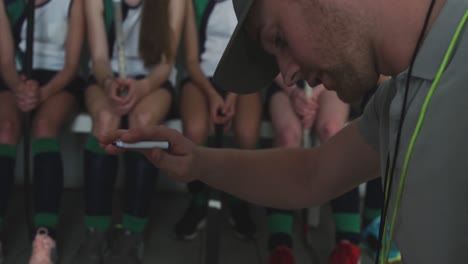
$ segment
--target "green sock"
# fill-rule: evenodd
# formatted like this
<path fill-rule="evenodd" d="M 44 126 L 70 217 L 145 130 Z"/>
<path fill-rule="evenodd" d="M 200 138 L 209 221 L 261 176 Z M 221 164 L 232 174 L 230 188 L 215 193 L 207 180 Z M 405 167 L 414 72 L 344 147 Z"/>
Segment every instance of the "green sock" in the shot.
<path fill-rule="evenodd" d="M 91 152 L 98 154 L 107 154 L 107 152 L 105 152 L 105 150 L 100 147 L 98 139 L 94 135 L 90 134 L 86 143 L 85 149 Z"/>
<path fill-rule="evenodd" d="M 16 159 L 17 149 L 17 147 L 15 146 L 3 144 L 0 144 L 0 157 L 6 157 Z"/>
<path fill-rule="evenodd" d="M 283 233 L 291 235 L 292 233 L 293 220 L 293 216 L 289 214 L 279 213 L 273 213 L 267 217 L 268 229 L 269 233 L 272 234 L 279 233 Z"/>
<path fill-rule="evenodd" d="M 345 232 L 350 233 L 360 233 L 360 218 L 359 214 L 349 213 L 333 213 L 337 231 Z"/>
<path fill-rule="evenodd" d="M 106 231 L 110 229 L 111 225 L 111 216 L 86 216 L 85 219 L 85 223 L 88 228 L 94 229 L 102 231 Z"/>
<path fill-rule="evenodd" d="M 146 225 L 148 219 L 129 215 L 128 214 L 124 214 L 123 219 L 123 228 L 130 231 L 134 233 L 142 233 Z"/>
<path fill-rule="evenodd" d="M 34 215 L 34 221 L 35 227 L 41 227 L 54 228 L 57 226 L 58 220 L 58 216 L 57 214 L 49 213 L 38 213 Z"/>
<path fill-rule="evenodd" d="M 347 240 L 356 245 L 360 244 L 361 234 L 361 228 L 360 215 L 357 213 L 334 213 L 334 217 L 336 228 L 336 240 L 338 241 Z"/>
<path fill-rule="evenodd" d="M 55 152 L 59 152 L 59 148 L 58 139 L 56 138 L 37 138 L 32 141 L 32 151 L 33 155 L 41 154 L 42 153 Z"/>

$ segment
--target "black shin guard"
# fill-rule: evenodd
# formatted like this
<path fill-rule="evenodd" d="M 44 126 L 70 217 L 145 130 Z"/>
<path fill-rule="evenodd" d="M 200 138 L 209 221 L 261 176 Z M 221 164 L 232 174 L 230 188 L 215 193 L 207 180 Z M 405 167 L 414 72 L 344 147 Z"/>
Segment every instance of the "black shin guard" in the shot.
<path fill-rule="evenodd" d="M 11 193 L 14 186 L 14 179 L 15 159 L 12 157 L 0 156 L 0 168 L 1 172 L 0 179 L 0 218 L 2 218 L 5 214 Z"/>
<path fill-rule="evenodd" d="M 84 156 L 85 161 L 84 184 L 84 190 L 86 214 L 91 216 L 95 215 L 99 216 L 106 215 L 111 215 L 112 211 L 112 203 L 113 193 L 118 167 L 118 157 L 116 156 L 96 152 L 86 149 Z"/>
<path fill-rule="evenodd" d="M 126 176 L 126 192 L 125 213 L 129 215 L 144 218 L 148 216 L 150 206 L 158 172 L 158 169 L 153 166 L 143 155 L 133 152 L 128 152 L 125 154 Z"/>
<path fill-rule="evenodd" d="M 45 213 L 58 214 L 63 190 L 63 183 L 64 181 L 62 160 L 59 152 L 47 152 L 34 155 L 34 196 L 35 212 L 40 213 Z"/>

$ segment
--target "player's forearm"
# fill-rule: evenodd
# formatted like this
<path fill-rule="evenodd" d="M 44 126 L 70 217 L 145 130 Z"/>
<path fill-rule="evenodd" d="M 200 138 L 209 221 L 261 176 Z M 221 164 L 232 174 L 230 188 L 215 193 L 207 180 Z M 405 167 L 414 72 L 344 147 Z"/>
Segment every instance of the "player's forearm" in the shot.
<path fill-rule="evenodd" d="M 151 72 L 145 79 L 149 88 L 148 92 L 151 92 L 155 90 L 160 88 L 165 82 L 169 80 L 169 78 L 172 68 L 173 64 L 164 62 L 159 64 L 153 68 Z"/>
<path fill-rule="evenodd" d="M 17 86 L 20 81 L 20 77 L 16 69 L 15 56 L 15 51 L 13 41 L 13 39 L 10 28 L 10 24 L 7 15 L 6 15 L 4 3 L 0 3 L 0 30 L 1 34 L 0 41 L 0 77 L 2 77 L 8 88 L 13 89 Z"/>
<path fill-rule="evenodd" d="M 15 67 L 11 65 L 2 65 L 0 68 L 1 76 L 8 87 L 11 90 L 15 89 L 19 84 L 21 81 L 20 75 L 18 73 Z"/>
<path fill-rule="evenodd" d="M 48 94 L 49 92 L 49 96 L 53 95 L 63 90 L 76 76 L 76 70 L 72 68 L 65 67 L 64 69 L 56 74 L 53 79 L 52 79 L 45 85 L 47 90 L 48 89 L 49 89 Z"/>
<path fill-rule="evenodd" d="M 207 97 L 217 94 L 217 93 L 203 72 L 200 67 L 200 62 L 197 60 L 191 60 L 186 62 L 187 64 L 187 70 L 189 74 L 191 80 L 196 86 L 201 88 Z"/>
<path fill-rule="evenodd" d="M 111 78 L 115 75 L 114 74 L 112 70 L 110 65 L 109 60 L 105 59 L 95 59 L 97 60 L 93 60 L 92 71 L 97 83 L 98 83 L 100 87 L 104 88 L 104 86 L 106 79 Z"/>
<path fill-rule="evenodd" d="M 317 169 L 316 159 L 317 149 L 274 149 L 255 151 L 200 148 L 201 155 L 196 155 L 201 158 L 195 162 L 198 166 L 196 169 L 202 181 L 208 184 L 246 200 L 263 206 L 267 206 L 275 208 L 294 209 L 306 207 L 315 204 L 319 204 L 325 201 L 323 193 L 321 193 L 319 181 L 316 173 Z"/>

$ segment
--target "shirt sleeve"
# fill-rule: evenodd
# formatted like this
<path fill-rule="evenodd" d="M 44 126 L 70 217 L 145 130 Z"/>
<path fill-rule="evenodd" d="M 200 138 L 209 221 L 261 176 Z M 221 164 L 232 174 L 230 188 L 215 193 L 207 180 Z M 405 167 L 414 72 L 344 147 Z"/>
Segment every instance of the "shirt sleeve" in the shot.
<path fill-rule="evenodd" d="M 391 87 L 392 79 L 381 84 L 376 91 L 367 104 L 361 117 L 357 118 L 357 124 L 360 132 L 366 141 L 368 143 L 375 147 L 378 152 L 380 149 L 380 136 L 382 131 L 383 123 L 388 115 L 388 109 L 392 98 L 392 94 Z"/>

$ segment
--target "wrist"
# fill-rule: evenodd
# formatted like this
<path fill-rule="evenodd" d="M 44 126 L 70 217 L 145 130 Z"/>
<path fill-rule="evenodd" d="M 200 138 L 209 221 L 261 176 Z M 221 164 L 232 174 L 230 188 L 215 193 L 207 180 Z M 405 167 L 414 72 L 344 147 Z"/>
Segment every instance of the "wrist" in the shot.
<path fill-rule="evenodd" d="M 213 89 L 214 90 L 211 90 L 206 93 L 209 100 L 211 101 L 215 100 L 219 97 L 221 96 Z"/>
<path fill-rule="evenodd" d="M 115 77 L 110 75 L 109 75 L 105 77 L 104 77 L 101 82 L 101 87 L 107 92 L 108 92 L 110 85 L 113 81 Z"/>

